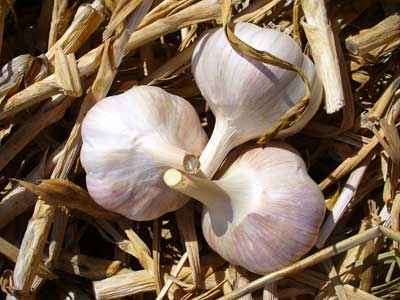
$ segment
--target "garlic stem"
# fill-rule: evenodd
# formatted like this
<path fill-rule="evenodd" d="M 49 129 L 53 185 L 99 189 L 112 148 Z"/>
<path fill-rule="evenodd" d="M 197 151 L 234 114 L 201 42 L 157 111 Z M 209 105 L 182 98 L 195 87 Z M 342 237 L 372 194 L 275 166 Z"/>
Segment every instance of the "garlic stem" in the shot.
<path fill-rule="evenodd" d="M 200 178 L 196 176 L 187 175 L 175 169 L 170 169 L 165 172 L 164 177 L 164 181 L 169 187 L 178 191 L 186 195 L 199 201 L 208 207 L 210 211 L 212 211 L 215 213 L 223 215 L 227 207 L 230 203 L 229 197 L 227 193 L 220 188 L 217 183 L 208 179 Z"/>
<path fill-rule="evenodd" d="M 159 144 L 147 148 L 149 152 L 160 165 L 166 166 L 181 170 L 185 170 L 184 163 L 185 157 L 190 154 L 181 149 L 177 147 L 172 146 L 167 143 L 159 143 Z"/>
<path fill-rule="evenodd" d="M 202 153 L 200 157 L 200 168 L 204 175 L 208 178 L 212 178 L 215 174 L 223 161 L 227 155 L 238 143 L 235 141 L 237 130 L 231 126 L 230 127 L 228 122 L 216 116 L 216 123 L 211 137 L 208 143 Z"/>

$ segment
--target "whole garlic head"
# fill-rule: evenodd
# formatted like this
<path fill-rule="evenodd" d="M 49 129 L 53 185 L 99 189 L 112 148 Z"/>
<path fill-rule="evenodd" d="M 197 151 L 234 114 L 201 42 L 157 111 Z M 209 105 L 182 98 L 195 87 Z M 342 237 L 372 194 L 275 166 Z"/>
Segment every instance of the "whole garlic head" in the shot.
<path fill-rule="evenodd" d="M 195 110 L 189 102 L 177 96 L 168 93 L 158 87 L 144 86 L 137 86 L 122 94 L 106 98 L 98 103 L 89 111 L 82 124 L 82 135 L 83 143 L 81 153 L 81 162 L 87 174 L 86 182 L 89 193 L 97 203 L 105 208 L 123 215 L 130 219 L 137 220 L 150 220 L 181 207 L 187 202 L 188 198 L 168 188 L 162 180 L 163 173 L 170 167 L 181 169 L 185 155 L 190 154 L 199 156 L 207 141 L 207 137 L 201 126 L 199 118 Z"/>
<path fill-rule="evenodd" d="M 203 173 L 208 177 L 212 177 L 230 150 L 245 142 L 263 135 L 293 106 L 303 98 L 306 93 L 305 86 L 301 78 L 297 73 L 253 60 L 242 55 L 232 48 L 222 28 L 208 33 L 197 43 L 192 59 L 192 71 L 199 89 L 209 105 L 216 118 L 215 128 L 212 136 L 200 159 Z M 293 64 L 301 66 L 309 81 L 312 92 L 310 102 L 304 114 L 293 127 L 281 131 L 278 136 L 288 136 L 301 130 L 314 115 L 320 106 L 322 95 L 322 86 L 316 75 L 313 64 L 309 58 L 303 54 L 296 42 L 288 35 L 276 30 L 262 28 L 250 23 L 239 23 L 235 25 L 234 32 L 237 37 L 257 50 L 263 50 Z"/>
<path fill-rule="evenodd" d="M 204 235 L 209 245 L 223 258 L 234 265 L 239 265 L 252 272 L 259 274 L 264 274 L 286 266 L 298 260 L 311 249 L 316 241 L 325 213 L 325 206 L 322 194 L 317 184 L 308 176 L 305 164 L 296 150 L 284 143 L 272 142 L 265 148 L 254 148 L 247 151 L 235 160 L 219 180 L 214 181 L 193 176 L 185 175 L 176 170 L 168 170 L 164 176 L 165 183 L 173 188 L 202 202 L 205 206 L 203 212 L 202 226 Z"/>

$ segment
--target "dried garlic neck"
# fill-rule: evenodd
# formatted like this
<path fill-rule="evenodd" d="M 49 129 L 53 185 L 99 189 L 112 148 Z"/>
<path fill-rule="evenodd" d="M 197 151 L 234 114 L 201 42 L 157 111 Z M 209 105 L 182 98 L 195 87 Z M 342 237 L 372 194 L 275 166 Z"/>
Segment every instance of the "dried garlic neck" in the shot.
<path fill-rule="evenodd" d="M 212 178 L 215 174 L 223 161 L 231 149 L 237 146 L 236 139 L 237 134 L 237 130 L 232 126 L 230 126 L 229 122 L 218 117 L 211 137 L 208 143 L 202 153 L 200 157 L 200 168 L 204 175 L 208 178 Z"/>

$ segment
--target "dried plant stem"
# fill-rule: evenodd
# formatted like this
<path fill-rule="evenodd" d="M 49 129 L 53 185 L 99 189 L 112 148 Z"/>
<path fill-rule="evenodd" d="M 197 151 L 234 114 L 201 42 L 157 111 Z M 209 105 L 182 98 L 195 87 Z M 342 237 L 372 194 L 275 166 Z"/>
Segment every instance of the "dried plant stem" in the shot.
<path fill-rule="evenodd" d="M 382 222 L 382 226 L 386 227 L 390 227 L 392 222 L 391 221 L 391 212 L 390 212 L 387 204 L 385 204 L 382 208 L 379 214 L 379 217 Z"/>
<path fill-rule="evenodd" d="M 360 148 L 358 152 L 353 156 L 348 158 L 344 161 L 329 175 L 319 185 L 322 190 L 323 190 L 347 174 L 366 158 L 369 153 L 378 145 L 379 141 L 378 137 L 375 134 L 369 143 Z M 392 98 L 395 92 L 390 85 L 388 88 L 393 93 L 384 93 L 378 101 L 377 103 L 383 103 L 387 100 L 383 100 L 380 102 L 383 97 L 388 97 Z M 395 104 L 391 109 L 392 114 L 391 118 L 396 121 L 400 113 L 400 110 L 395 107 Z M 384 135 L 382 130 L 378 130 L 380 135 Z M 378 116 L 379 117 L 381 113 L 379 113 Z"/>
<path fill-rule="evenodd" d="M 389 228 L 383 226 L 379 226 L 379 230 L 387 237 L 398 243 L 400 243 L 400 233 L 393 230 Z"/>
<path fill-rule="evenodd" d="M 58 48 L 55 55 L 55 79 L 57 83 L 63 88 L 64 94 L 73 97 L 80 97 L 83 93 L 78 70 L 74 54 L 73 53 L 65 55 L 62 49 Z"/>
<path fill-rule="evenodd" d="M 272 283 L 269 283 L 264 286 L 263 291 L 263 300 L 278 300 L 277 293 L 278 295 L 277 286 L 275 282 Z"/>
<path fill-rule="evenodd" d="M 120 272 L 123 272 L 124 270 L 120 261 L 114 261 L 102 259 L 85 255 L 80 254 L 62 253 L 56 265 L 56 269 L 91 280 L 101 280 L 112 276 Z"/>
<path fill-rule="evenodd" d="M 79 7 L 71 24 L 67 30 L 59 39 L 56 37 L 57 33 L 51 33 L 55 36 L 49 35 L 49 50 L 46 54 L 46 56 L 50 62 L 54 62 L 55 54 L 56 49 L 61 48 L 66 55 L 68 54 L 75 53 L 82 45 L 95 31 L 103 21 L 105 17 L 102 11 L 104 7 L 101 1 L 96 0 L 90 5 L 83 5 Z M 69 1 L 59 0 L 55 0 L 55 6 L 57 1 L 59 5 L 65 5 Z M 54 24 L 52 21 L 52 26 L 54 25 L 55 29 L 58 24 L 59 20 L 56 20 Z M 50 39 L 52 39 L 52 43 L 50 43 Z M 55 12 L 53 9 L 53 15 Z"/>
<path fill-rule="evenodd" d="M 342 191 L 331 212 L 325 221 L 320 231 L 318 239 L 316 243 L 316 247 L 321 248 L 324 244 L 345 212 L 350 202 L 355 194 L 362 179 L 365 173 L 372 158 L 371 155 L 366 158 L 363 161 L 351 174 L 348 179 Z"/>
<path fill-rule="evenodd" d="M 147 85 L 155 85 L 160 80 L 162 80 L 173 74 L 179 70 L 183 70 L 182 69 L 185 65 L 189 65 L 192 55 L 194 48 L 194 44 L 193 44 L 177 54 L 176 56 L 170 59 L 165 63 L 163 64 L 153 72 L 148 75 L 140 84 Z"/>
<path fill-rule="evenodd" d="M 242 15 L 235 19 L 234 23 L 241 22 L 248 22 L 257 23 L 266 16 L 267 13 L 276 6 L 282 2 L 284 1 L 282 0 L 269 0 L 267 1 L 262 1 L 262 6 L 259 8 L 255 10 Z"/>
<path fill-rule="evenodd" d="M 0 77 L 0 105 L 6 96 L 13 95 L 10 93 L 15 93 L 19 87 L 23 80 L 25 73 L 31 64 L 34 59 L 34 57 L 29 54 L 24 54 L 16 57 L 12 59 L 3 66 L 1 70 Z"/>
<path fill-rule="evenodd" d="M 386 89 L 370 111 L 368 115 L 368 119 L 372 122 L 374 122 L 378 120 L 383 117 L 385 112 L 390 108 L 393 103 L 394 97 L 393 97 L 395 93 L 400 87 L 400 76 L 397 76 L 392 82 Z"/>
<path fill-rule="evenodd" d="M 215 19 L 220 17 L 220 9 L 216 1 L 211 1 L 203 0 L 178 12 L 166 18 L 158 20 L 146 26 L 141 28 L 132 34 L 127 45 L 127 52 L 130 52 L 159 37 L 178 30 L 185 27 L 202 22 Z"/>
<path fill-rule="evenodd" d="M 59 36 L 59 26 L 62 17 L 66 11 L 68 7 L 68 0 L 54 0 L 53 3 L 52 17 L 50 27 L 50 29 L 48 41 L 48 48 L 52 48 L 50 47 L 58 40 Z"/>
<path fill-rule="evenodd" d="M 163 283 L 161 275 L 160 264 L 160 246 L 161 230 L 160 221 L 161 220 L 157 219 L 153 221 L 153 237 L 152 246 L 153 268 L 156 287 L 156 293 L 158 296 L 160 292 L 163 285 Z"/>
<path fill-rule="evenodd" d="M 400 193 L 397 193 L 395 197 L 392 205 L 391 214 L 391 218 L 392 222 L 391 226 L 394 231 L 400 231 L 400 219 L 399 221 L 400 215 Z M 399 244 L 398 242 L 394 242 L 394 247 L 398 252 L 399 250 Z"/>
<path fill-rule="evenodd" d="M 54 74 L 42 80 L 31 85 L 8 99 L 0 112 L 0 119 L 3 119 L 31 106 L 41 102 L 61 92 L 61 87 L 56 82 Z M 80 76 L 87 76 L 96 71 L 100 61 L 100 57 L 99 54 L 103 51 L 103 46 L 99 46 L 99 47 L 89 52 L 82 58 L 78 62 L 78 68 Z"/>
<path fill-rule="evenodd" d="M 400 37 L 400 15 L 393 15 L 388 17 L 373 27 L 368 29 L 362 30 L 356 35 L 349 37 L 345 40 L 346 47 L 352 54 L 361 56 L 383 45 L 391 42 L 392 40 Z"/>
<path fill-rule="evenodd" d="M 124 238 L 110 223 L 104 220 L 100 219 L 96 221 L 96 222 L 102 232 L 103 237 L 111 243 L 115 244 L 123 251 L 137 258 L 142 267 L 146 270 L 151 274 L 153 274 L 153 261 L 149 254 L 151 252 L 144 243 L 128 225 L 124 223 L 119 223 L 120 226 L 125 232 L 129 239 Z"/>
<path fill-rule="evenodd" d="M 175 269 L 172 271 L 170 276 L 174 277 L 176 278 L 179 274 L 181 270 L 186 262 L 188 258 L 188 254 L 186 251 L 182 256 L 177 265 Z M 159 295 L 157 296 L 156 300 L 162 300 L 167 293 L 174 281 L 170 278 L 169 278 L 161 290 Z"/>
<path fill-rule="evenodd" d="M 199 288 L 201 285 L 201 274 L 199 250 L 197 236 L 195 228 L 194 219 L 194 212 L 193 203 L 190 202 L 182 208 L 175 212 L 178 228 L 184 241 L 185 247 L 188 254 L 189 263 L 192 270 L 193 282 L 196 288 Z"/>
<path fill-rule="evenodd" d="M 344 90 L 344 81 L 347 80 L 342 73 L 339 66 L 343 62 L 340 62 L 337 51 L 341 47 L 336 44 L 332 25 L 328 17 L 328 13 L 323 0 L 301 0 L 302 6 L 307 23 L 303 22 L 302 24 L 311 47 L 316 69 L 324 87 L 326 103 L 326 110 L 328 114 L 334 113 L 340 110 L 346 105 L 349 100 L 345 101 L 346 94 Z"/>
<path fill-rule="evenodd" d="M 19 249 L 4 239 L 0 237 L 0 253 L 6 257 L 8 259 L 14 262 L 16 262 L 19 254 Z M 44 278 L 52 280 L 58 278 L 58 276 L 54 274 L 44 265 L 40 263 L 38 269 L 38 275 Z"/>
<path fill-rule="evenodd" d="M 206 21 L 215 19 L 220 16 L 220 9 L 218 4 L 211 3 L 207 0 L 203 0 L 179 12 L 164 19 L 155 21 L 149 25 L 138 30 L 131 35 L 127 44 L 125 53 L 128 53 L 149 42 L 155 39 L 184 27 Z M 10 116 L 18 112 L 42 101 L 60 92 L 60 86 L 56 83 L 54 74 L 43 80 L 35 83 L 11 97 L 7 101 L 0 112 L 0 120 Z M 103 50 L 104 45 L 101 45 L 86 54 L 78 60 L 78 68 L 80 76 L 88 76 L 94 73 L 98 68 Z"/>
<path fill-rule="evenodd" d="M 373 278 L 373 266 L 368 266 L 368 262 L 367 264 L 366 261 L 370 256 L 375 254 L 375 245 L 374 240 L 371 240 L 364 244 L 363 251 L 362 257 L 363 255 L 363 261 L 367 266 L 359 276 L 360 280 L 359 288 L 365 292 L 369 292 L 370 290 Z"/>
<path fill-rule="evenodd" d="M 335 267 L 330 259 L 327 259 L 327 260 L 323 262 L 323 264 L 325 268 L 328 273 L 328 276 L 334 288 L 338 300 L 349 300 L 349 298 L 348 298 L 342 282 L 341 283 L 340 277 L 339 277 Z"/>
<path fill-rule="evenodd" d="M 354 280 L 355 275 L 351 271 L 356 263 L 362 252 L 362 245 L 360 245 L 355 247 L 348 250 L 343 258 L 338 265 L 338 272 L 341 276 L 341 280 L 345 283 L 350 282 L 350 281 Z M 360 228 L 359 229 L 358 234 L 360 234 L 364 232 L 368 229 L 370 228 L 368 222 L 361 222 Z"/>
<path fill-rule="evenodd" d="M 236 268 L 237 279 L 236 279 L 234 288 L 237 289 L 238 289 L 248 284 L 250 281 L 247 275 L 248 274 L 242 274 L 239 272 L 238 272 Z M 250 293 L 247 294 L 237 299 L 240 300 L 253 300 L 252 294 Z"/>
<path fill-rule="evenodd" d="M 127 296 L 146 292 L 150 292 L 155 290 L 155 285 L 154 278 L 152 274 L 145 270 L 137 271 L 114 276 L 107 279 L 101 281 L 93 282 L 93 289 L 96 300 L 104 300 L 120 298 Z"/>
<path fill-rule="evenodd" d="M 40 111 L 21 126 L 8 140 L 0 149 L 0 170 L 3 170 L 10 161 L 46 127 L 62 118 L 66 110 L 73 102 L 74 98 L 64 96 L 64 94 L 56 97 L 44 106 Z"/>
<path fill-rule="evenodd" d="M 93 289 L 97 299 L 102 300 L 117 298 L 127 296 L 131 296 L 137 294 L 141 294 L 147 291 L 155 292 L 155 278 L 147 270 L 137 271 L 127 270 L 123 269 L 117 274 L 111 277 L 93 283 Z M 218 269 L 226 263 L 216 255 L 205 256 L 202 266 L 202 273 L 204 280 L 204 287 L 206 290 L 213 289 L 222 282 L 225 282 L 223 288 L 230 291 L 229 284 L 226 279 L 228 278 L 228 270 L 220 270 Z M 175 279 L 179 280 L 182 285 L 183 281 L 185 285 L 192 284 L 191 268 L 187 266 L 184 266 Z M 164 280 L 171 278 L 168 274 L 169 273 L 177 268 L 177 265 L 162 268 L 162 272 L 165 273 Z"/>
<path fill-rule="evenodd" d="M 291 265 L 280 270 L 273 272 L 258 279 L 252 282 L 246 286 L 218 299 L 221 300 L 232 300 L 261 288 L 267 284 L 274 282 L 288 275 L 293 274 L 301 270 L 319 263 L 333 256 L 341 253 L 351 248 L 380 236 L 380 231 L 381 227 L 376 227 L 356 235 L 326 248 Z"/>
<path fill-rule="evenodd" d="M 17 299 L 23 299 L 29 296 L 32 284 L 37 272 L 40 262 L 42 256 L 40 254 L 43 252 L 46 240 L 52 223 L 48 221 L 53 219 L 54 211 L 44 204 L 39 200 L 37 203 L 35 210 L 28 224 L 16 263 L 13 276 L 14 284 L 14 292 L 18 295 Z"/>
<path fill-rule="evenodd" d="M 351 171 L 365 159 L 368 155 L 379 143 L 378 139 L 374 136 L 371 141 L 371 142 L 365 145 L 359 150 L 355 156 L 348 158 L 344 161 L 325 179 L 318 186 L 323 190 L 346 175 Z"/>
<path fill-rule="evenodd" d="M 4 197 L 0 203 L 0 229 L 7 225 L 9 222 L 13 221 L 16 217 L 24 212 L 35 204 L 37 197 L 24 187 L 19 185 L 18 185 Z M 37 180 L 49 177 L 51 173 L 54 168 L 64 146 L 64 144 L 57 149 L 48 157 L 45 154 L 42 160 L 27 176 L 24 180 L 35 184 Z"/>
<path fill-rule="evenodd" d="M 153 274 L 154 274 L 154 270 L 153 269 L 154 265 L 153 260 L 150 256 L 150 251 L 147 246 L 137 234 L 130 228 L 123 225 L 125 227 L 124 230 L 129 240 L 134 247 L 137 254 L 136 256 L 138 259 L 143 268 Z"/>
<path fill-rule="evenodd" d="M 389 120 L 385 119 L 381 119 L 379 123 L 381 130 L 378 131 L 374 126 L 373 131 L 375 135 L 378 139 L 383 148 L 389 157 L 390 161 L 390 170 L 387 175 L 388 177 L 384 184 L 383 197 L 384 202 L 392 202 L 395 196 L 398 184 L 398 180 L 400 175 L 400 154 L 398 150 L 400 147 L 400 139 L 397 128 L 391 116 L 389 116 Z"/>
<path fill-rule="evenodd" d="M 184 9 L 185 8 L 191 5 L 197 1 L 193 0 L 183 0 L 179 1 L 171 0 L 164 0 L 166 1 L 162 1 L 147 14 L 139 25 L 138 28 L 140 29 L 150 24 L 159 19 L 164 18 Z"/>
<path fill-rule="evenodd" d="M 78 209 L 89 215 L 97 218 L 118 220 L 120 216 L 104 209 L 97 204 L 89 195 L 87 191 L 67 180 L 63 179 L 53 179 L 49 180 L 41 180 L 40 184 L 36 185 L 25 181 L 18 181 L 21 185 L 31 191 L 43 201 L 50 205 L 63 207 L 64 206 L 70 209 Z"/>
<path fill-rule="evenodd" d="M 331 284 L 328 280 L 323 274 L 310 270 L 303 270 L 302 272 L 292 276 L 295 280 L 315 288 L 324 290 L 332 288 Z M 382 298 L 379 298 L 363 291 L 353 286 L 348 284 L 343 284 L 343 288 L 346 293 L 348 299 L 355 300 L 379 300 Z M 314 299 L 320 299 L 318 296 Z M 324 298 L 327 299 L 329 298 Z"/>
<path fill-rule="evenodd" d="M 296 41 L 300 47 L 301 49 L 302 47 L 301 35 L 300 30 L 300 9 L 301 3 L 300 5 L 300 0 L 294 0 L 293 7 L 293 36 Z"/>

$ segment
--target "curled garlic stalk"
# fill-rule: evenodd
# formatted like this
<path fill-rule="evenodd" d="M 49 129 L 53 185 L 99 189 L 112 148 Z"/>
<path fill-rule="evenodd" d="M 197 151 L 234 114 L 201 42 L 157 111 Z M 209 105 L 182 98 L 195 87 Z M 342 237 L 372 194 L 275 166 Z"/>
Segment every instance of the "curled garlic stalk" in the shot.
<path fill-rule="evenodd" d="M 205 205 L 202 221 L 203 233 L 209 245 L 220 255 L 230 263 L 241 266 L 254 273 L 264 274 L 288 265 L 296 261 L 309 251 L 316 241 L 325 212 L 325 207 L 322 194 L 317 184 L 308 176 L 305 164 L 296 150 L 284 143 L 272 142 L 265 148 L 256 148 L 248 149 L 235 160 L 219 180 L 214 181 L 194 176 L 186 175 L 179 171 L 171 169 L 165 173 L 164 180 L 168 186 L 200 201 Z M 244 151 L 242 146 L 230 155 L 234 156 Z"/>
<path fill-rule="evenodd" d="M 150 220 L 181 207 L 187 202 L 187 198 L 165 186 L 162 179 L 163 173 L 170 167 L 181 169 L 187 153 L 195 156 L 199 156 L 207 141 L 207 137 L 201 126 L 198 116 L 194 108 L 185 100 L 179 97 L 168 93 L 157 87 L 138 86 L 120 95 L 109 97 L 96 104 L 88 113 L 84 120 L 82 127 L 82 134 L 83 144 L 81 152 L 81 158 L 82 164 L 87 173 L 86 182 L 89 193 L 97 203 L 105 208 L 123 215 L 134 220 Z"/>
<path fill-rule="evenodd" d="M 262 63 L 248 58 L 235 51 L 226 38 L 222 29 L 218 29 L 208 33 L 197 43 L 192 59 L 192 71 L 199 89 L 209 105 L 216 118 L 215 128 L 210 140 L 200 158 L 201 168 L 204 174 L 210 178 L 214 175 L 226 155 L 235 147 L 247 141 L 258 137 L 266 133 L 287 111 L 304 97 L 306 92 L 304 84 L 301 78 L 297 73 Z M 310 102 L 304 114 L 293 127 L 280 132 L 279 136 L 288 136 L 301 130 L 317 111 L 321 102 L 322 94 L 322 87 L 316 75 L 312 62 L 306 57 L 293 39 L 284 33 L 275 30 L 265 29 L 249 23 L 237 23 L 234 32 L 237 37 L 257 50 L 263 50 L 293 64 L 301 66 L 305 73 L 310 83 L 312 93 Z"/>

